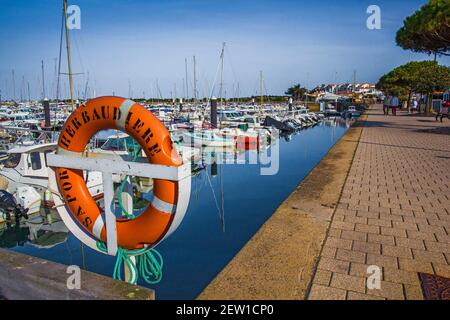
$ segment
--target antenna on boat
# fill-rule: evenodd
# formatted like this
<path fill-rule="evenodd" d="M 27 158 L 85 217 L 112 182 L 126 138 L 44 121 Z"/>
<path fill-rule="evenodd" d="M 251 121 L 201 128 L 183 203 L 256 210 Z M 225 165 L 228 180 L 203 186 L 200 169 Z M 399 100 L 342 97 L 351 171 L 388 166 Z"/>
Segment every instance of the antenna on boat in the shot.
<path fill-rule="evenodd" d="M 73 113 L 74 109 L 73 86 L 72 70 L 71 66 L 70 53 L 69 28 L 68 30 L 67 8 L 67 0 L 63 0 L 64 10 L 65 29 L 66 37 L 66 46 L 67 52 L 68 66 L 69 84 L 70 90 L 71 106 L 71 110 Z"/>

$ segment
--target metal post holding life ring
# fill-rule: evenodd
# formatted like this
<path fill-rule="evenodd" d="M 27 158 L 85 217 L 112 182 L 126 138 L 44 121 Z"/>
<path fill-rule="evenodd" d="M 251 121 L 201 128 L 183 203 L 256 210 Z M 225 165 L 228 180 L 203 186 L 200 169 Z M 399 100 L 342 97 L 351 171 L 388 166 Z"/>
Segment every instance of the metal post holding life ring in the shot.
<path fill-rule="evenodd" d="M 89 101 L 72 113 L 64 125 L 59 139 L 57 152 L 47 157 L 48 165 L 51 169 L 49 173 L 49 186 L 52 191 L 55 205 L 62 219 L 70 231 L 81 241 L 94 250 L 101 252 L 97 247 L 97 241 L 106 242 L 108 255 L 116 255 L 119 247 L 131 250 L 143 248 L 152 248 L 162 241 L 175 231 L 184 217 L 189 203 L 191 184 L 191 163 L 183 164 L 171 141 L 170 134 L 164 126 L 152 113 L 133 101 L 118 97 L 101 97 Z M 154 179 L 154 200 L 136 219 L 116 219 L 114 212 L 113 174 L 120 174 Z M 141 145 L 149 163 L 144 163 L 145 157 L 132 162 L 131 157 L 109 156 L 102 154 L 91 154 L 87 158 L 83 151 L 90 139 L 98 132 L 106 129 L 116 129 L 126 132 Z M 97 171 L 102 173 L 103 179 L 105 208 L 103 213 L 90 195 L 83 177 L 83 171 Z"/>

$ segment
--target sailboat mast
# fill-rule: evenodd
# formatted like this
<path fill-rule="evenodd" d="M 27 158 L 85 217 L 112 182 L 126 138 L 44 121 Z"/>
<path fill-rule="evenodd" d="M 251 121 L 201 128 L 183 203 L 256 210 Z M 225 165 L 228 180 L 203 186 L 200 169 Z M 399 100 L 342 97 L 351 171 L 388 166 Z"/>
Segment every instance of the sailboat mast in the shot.
<path fill-rule="evenodd" d="M 197 101 L 197 87 L 196 70 L 196 58 L 194 54 L 193 58 L 193 62 L 194 78 L 194 105 L 196 105 Z"/>
<path fill-rule="evenodd" d="M 20 92 L 21 96 L 21 101 L 22 101 L 26 100 L 24 99 L 25 91 L 25 78 L 23 75 L 22 78 L 21 93 Z"/>
<path fill-rule="evenodd" d="M 13 101 L 17 100 L 16 99 L 15 81 L 15 72 L 13 68 L 12 73 L 12 77 L 13 93 Z"/>
<path fill-rule="evenodd" d="M 64 14 L 65 22 L 66 42 L 67 55 L 68 63 L 69 85 L 71 101 L 71 110 L 73 113 L 74 109 L 73 86 L 72 71 L 71 65 L 70 50 L 69 31 L 68 27 L 67 10 L 67 0 L 63 0 L 64 6 Z"/>
<path fill-rule="evenodd" d="M 186 92 L 185 90 L 186 95 L 185 97 L 187 101 L 188 97 L 189 98 L 188 81 L 188 71 L 187 58 L 185 58 L 185 82 Z"/>
<path fill-rule="evenodd" d="M 220 90 L 220 105 L 222 109 L 223 103 L 223 79 L 224 61 L 224 52 L 226 43 L 224 42 L 222 47 L 221 56 L 220 54 L 221 64 L 221 73 Z"/>
<path fill-rule="evenodd" d="M 45 99 L 46 97 L 45 84 L 45 80 L 44 63 L 42 59 L 41 61 L 41 65 L 42 81 L 42 89 L 43 91 L 42 90 L 43 97 L 41 98 Z"/>
<path fill-rule="evenodd" d="M 240 102 L 240 85 L 238 81 L 237 83 L 237 101 L 239 105 Z"/>
<path fill-rule="evenodd" d="M 176 81 L 174 84 L 174 97 L 173 102 L 175 102 L 177 98 L 177 90 Z"/>
<path fill-rule="evenodd" d="M 262 106 L 264 101 L 263 94 L 263 73 L 264 72 L 260 71 L 260 96 L 261 106 Z"/>

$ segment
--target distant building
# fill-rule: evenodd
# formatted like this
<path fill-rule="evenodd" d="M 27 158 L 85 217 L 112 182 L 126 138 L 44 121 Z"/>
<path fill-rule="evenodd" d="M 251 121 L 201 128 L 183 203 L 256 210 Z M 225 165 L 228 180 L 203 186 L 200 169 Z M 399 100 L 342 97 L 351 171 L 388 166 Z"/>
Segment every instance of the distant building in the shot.
<path fill-rule="evenodd" d="M 375 85 L 367 83 L 358 84 L 352 85 L 354 84 L 345 83 L 347 84 L 323 84 L 314 88 L 311 92 L 317 94 L 331 93 L 344 96 L 351 96 L 355 94 L 361 97 L 367 96 L 368 95 L 381 96 L 382 92 L 376 89 Z"/>

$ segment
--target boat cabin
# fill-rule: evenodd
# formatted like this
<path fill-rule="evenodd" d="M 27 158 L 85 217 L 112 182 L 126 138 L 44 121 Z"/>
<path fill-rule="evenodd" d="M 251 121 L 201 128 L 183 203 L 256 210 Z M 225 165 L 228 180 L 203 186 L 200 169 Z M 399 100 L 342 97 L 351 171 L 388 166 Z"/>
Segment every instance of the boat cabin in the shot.
<path fill-rule="evenodd" d="M 243 113 L 239 111 L 235 110 L 221 110 L 217 112 L 218 118 L 221 121 L 231 121 L 229 122 L 238 121 L 242 121 Z"/>
<path fill-rule="evenodd" d="M 1 162 L 2 170 L 9 169 L 13 169 L 18 172 L 21 176 L 44 177 L 44 178 L 48 177 L 47 154 L 54 152 L 56 149 L 56 143 L 50 143 L 48 144 L 34 145 L 14 148 L 8 151 L 6 159 Z"/>

